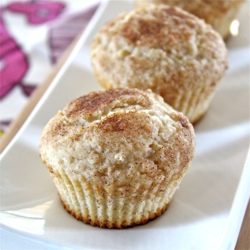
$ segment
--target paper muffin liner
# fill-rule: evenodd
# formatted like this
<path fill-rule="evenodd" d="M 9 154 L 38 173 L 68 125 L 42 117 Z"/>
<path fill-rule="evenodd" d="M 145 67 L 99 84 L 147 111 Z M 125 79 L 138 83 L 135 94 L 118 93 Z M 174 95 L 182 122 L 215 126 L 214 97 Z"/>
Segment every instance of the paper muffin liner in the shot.
<path fill-rule="evenodd" d="M 209 90 L 208 92 L 207 86 L 202 86 L 204 87 L 197 88 L 196 90 L 184 91 L 180 93 L 177 94 L 175 100 L 171 103 L 169 103 L 173 108 L 187 116 L 192 124 L 194 124 L 200 120 L 206 112 L 208 109 L 211 101 L 215 93 L 215 89 L 213 90 Z M 166 100 L 164 101 L 168 103 L 168 100 L 164 99 Z"/>
<path fill-rule="evenodd" d="M 222 16 L 214 19 L 211 24 L 215 29 L 223 38 L 225 40 L 226 40 L 230 37 L 231 33 L 230 27 L 235 18 L 239 11 L 241 6 L 244 2 L 244 0 L 239 0 L 239 1 L 235 3 L 239 3 L 238 4 L 232 7 Z M 234 33 L 233 35 L 235 35 Z"/>
<path fill-rule="evenodd" d="M 117 195 L 117 190 L 113 188 L 114 192 L 102 194 L 101 196 L 98 191 L 98 187 L 87 182 L 83 176 L 80 177 L 76 175 L 69 174 L 61 168 L 57 174 L 51 174 L 64 207 L 67 211 L 77 219 L 93 226 L 97 226 L 105 228 L 123 228 L 132 227 L 136 225 L 145 224 L 151 220 L 161 215 L 166 210 L 170 203 L 173 196 L 183 177 L 183 174 L 173 181 L 172 179 L 166 187 L 165 178 L 157 185 L 151 184 L 147 190 L 142 191 L 143 189 L 141 185 L 138 185 L 134 197 L 142 195 L 146 199 L 133 199 L 133 197 L 128 196 L 124 197 Z"/>

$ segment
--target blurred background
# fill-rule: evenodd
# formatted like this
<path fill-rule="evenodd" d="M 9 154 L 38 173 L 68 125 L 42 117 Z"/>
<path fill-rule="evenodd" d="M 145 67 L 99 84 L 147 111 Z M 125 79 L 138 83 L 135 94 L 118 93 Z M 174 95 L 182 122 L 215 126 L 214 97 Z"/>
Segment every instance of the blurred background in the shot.
<path fill-rule="evenodd" d="M 91 2 L 78 0 L 39 1 L 35 0 L 29 1 L 21 1 L 1 0 L 0 13 L 0 139 L 8 127 L 24 106 L 35 89 L 39 85 L 45 80 L 52 68 L 53 64 L 55 64 L 66 49 L 72 42 L 77 35 L 83 31 L 96 10 L 98 5 L 98 1 L 92 0 Z"/>

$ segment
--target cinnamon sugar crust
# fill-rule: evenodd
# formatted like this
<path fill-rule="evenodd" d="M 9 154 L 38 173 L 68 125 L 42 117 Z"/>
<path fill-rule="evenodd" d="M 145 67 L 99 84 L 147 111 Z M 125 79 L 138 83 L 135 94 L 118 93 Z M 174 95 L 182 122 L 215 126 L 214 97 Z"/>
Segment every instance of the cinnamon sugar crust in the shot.
<path fill-rule="evenodd" d="M 188 12 L 193 14 L 198 17 L 205 20 L 205 22 L 213 26 L 214 29 L 219 32 L 221 36 L 225 39 L 229 36 L 229 28 L 231 23 L 235 18 L 238 11 L 244 0 L 194 0 L 190 1 L 182 0 L 135 0 L 137 7 L 142 7 L 151 4 L 165 4 L 171 6 L 175 6 L 179 7 Z"/>
<path fill-rule="evenodd" d="M 167 103 L 187 116 L 191 122 L 195 121 L 205 113 L 216 89 L 219 82 L 224 75 L 228 65 L 228 57 L 226 47 L 220 35 L 202 20 L 176 7 L 171 7 L 164 5 L 150 5 L 143 8 L 138 9 L 121 15 L 107 24 L 98 32 L 91 45 L 91 51 L 92 63 L 96 77 L 101 85 L 106 89 L 121 87 L 126 87 L 144 89 L 150 88 L 153 92 L 161 95 Z"/>

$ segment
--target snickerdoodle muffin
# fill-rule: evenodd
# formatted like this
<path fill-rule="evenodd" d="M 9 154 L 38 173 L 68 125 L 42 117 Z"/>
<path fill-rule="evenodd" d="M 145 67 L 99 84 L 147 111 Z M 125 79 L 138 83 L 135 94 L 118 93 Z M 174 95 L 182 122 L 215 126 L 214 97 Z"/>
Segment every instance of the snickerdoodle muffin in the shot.
<path fill-rule="evenodd" d="M 104 26 L 96 35 L 91 45 L 91 51 L 92 63 L 96 77 L 101 85 L 106 89 L 120 87 L 127 87 L 143 89 L 150 89 L 154 92 L 161 95 L 165 101 L 177 110 L 184 113 L 190 120 L 193 123 L 197 122 L 203 115 L 206 111 L 214 94 L 217 85 L 225 73 L 228 63 L 227 50 L 221 36 L 202 20 L 193 15 L 188 13 L 177 7 L 169 7 L 165 5 L 150 5 L 144 8 L 140 8 L 131 12 L 122 14 L 118 17 Z"/>
<path fill-rule="evenodd" d="M 240 7 L 245 0 L 190 0 L 192 1 L 186 0 L 135 0 L 138 7 L 142 7 L 152 3 L 155 4 L 166 4 L 170 6 L 177 6 L 195 15 L 200 18 L 205 20 L 208 24 L 212 25 L 215 30 L 219 32 L 225 40 L 230 34 L 230 26 L 232 22 L 236 16 Z"/>
<path fill-rule="evenodd" d="M 146 91 L 135 89 L 112 89 L 104 92 L 94 92 L 73 101 L 51 119 L 44 129 L 40 143 L 40 155 L 49 170 L 54 181 L 65 209 L 76 218 L 94 226 L 113 228 L 124 228 L 146 223 L 160 215 L 165 211 L 189 166 L 194 155 L 195 141 L 193 127 L 187 118 L 182 114 L 176 111 L 164 102 L 162 98 L 151 91 Z"/>

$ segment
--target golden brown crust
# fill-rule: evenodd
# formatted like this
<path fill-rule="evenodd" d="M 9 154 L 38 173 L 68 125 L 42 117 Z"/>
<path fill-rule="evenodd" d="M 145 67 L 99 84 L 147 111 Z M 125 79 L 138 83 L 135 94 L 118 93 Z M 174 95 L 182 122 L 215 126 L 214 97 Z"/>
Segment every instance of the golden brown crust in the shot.
<path fill-rule="evenodd" d="M 89 218 L 91 217 L 83 218 L 81 214 L 77 215 L 74 211 L 72 211 L 68 205 L 61 199 L 61 201 L 66 211 L 77 219 L 77 220 L 82 221 L 86 224 L 89 224 L 96 227 L 112 229 L 124 229 L 134 227 L 140 225 L 144 225 L 155 219 L 160 216 L 166 211 L 170 204 L 170 202 L 167 204 L 163 206 L 163 208 L 157 210 L 157 212 L 153 213 L 149 213 L 147 218 L 144 218 L 139 221 L 128 224 L 126 222 L 122 222 L 125 224 L 117 224 L 117 222 L 115 221 L 102 221 L 96 220 L 94 221 Z"/>

